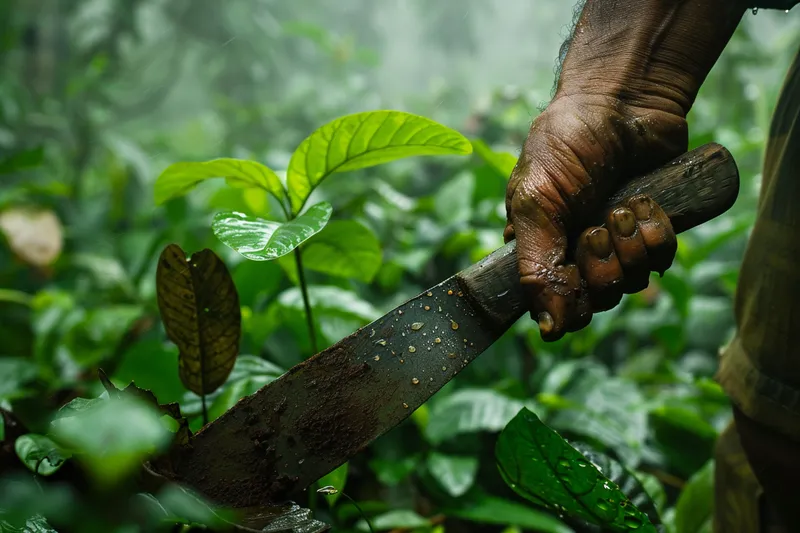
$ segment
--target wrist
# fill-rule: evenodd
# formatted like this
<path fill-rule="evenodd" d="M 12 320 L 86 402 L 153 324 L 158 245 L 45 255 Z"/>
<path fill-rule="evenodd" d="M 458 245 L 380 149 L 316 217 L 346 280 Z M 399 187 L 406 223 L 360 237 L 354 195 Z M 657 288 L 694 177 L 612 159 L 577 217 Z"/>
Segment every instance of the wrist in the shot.
<path fill-rule="evenodd" d="M 689 111 L 702 84 L 733 33 L 745 10 L 742 0 L 618 0 L 612 3 L 601 0 L 587 0 L 568 48 L 557 87 L 556 97 L 573 97 L 579 94 L 588 94 L 614 99 L 635 107 L 654 109 L 685 116 Z"/>

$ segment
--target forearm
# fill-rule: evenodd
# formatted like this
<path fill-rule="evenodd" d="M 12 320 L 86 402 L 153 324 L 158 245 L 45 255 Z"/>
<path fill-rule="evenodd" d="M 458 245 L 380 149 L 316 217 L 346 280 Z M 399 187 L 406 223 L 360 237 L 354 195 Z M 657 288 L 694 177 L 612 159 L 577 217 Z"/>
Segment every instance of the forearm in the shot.
<path fill-rule="evenodd" d="M 747 7 L 745 2 L 738 0 L 586 0 L 563 63 L 555 99 L 579 95 L 592 95 L 611 98 L 633 106 L 664 111 L 684 116 L 688 113 L 702 84 L 735 30 Z"/>

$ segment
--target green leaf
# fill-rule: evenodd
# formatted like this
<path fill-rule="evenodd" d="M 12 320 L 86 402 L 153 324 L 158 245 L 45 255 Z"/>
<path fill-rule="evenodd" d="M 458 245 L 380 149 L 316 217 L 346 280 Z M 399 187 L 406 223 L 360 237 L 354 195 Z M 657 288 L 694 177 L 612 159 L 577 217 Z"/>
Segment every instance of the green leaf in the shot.
<path fill-rule="evenodd" d="M 38 377 L 38 366 L 31 360 L 19 357 L 0 357 L 0 385 L 0 398 L 7 399 L 14 398 L 22 394 L 23 387 Z"/>
<path fill-rule="evenodd" d="M 420 528 L 429 526 L 430 522 L 411 510 L 394 510 L 374 517 L 370 520 L 375 530 L 379 531 L 397 529 L 409 529 Z M 362 531 L 370 531 L 365 521 L 362 520 L 357 523 L 356 528 Z"/>
<path fill-rule="evenodd" d="M 467 223 L 472 216 L 472 204 L 475 187 L 475 178 L 473 174 L 467 172 L 463 172 L 450 180 L 440 187 L 435 196 L 435 210 L 439 219 L 444 223 L 448 225 L 456 226 Z"/>
<path fill-rule="evenodd" d="M 315 187 L 330 174 L 364 168 L 411 156 L 455 154 L 468 156 L 473 150 L 468 140 L 459 133 L 427 118 L 399 111 L 371 111 L 341 117 L 321 127 L 304 140 L 293 154 L 287 172 L 287 181 L 293 213 L 298 213 Z"/>
<path fill-rule="evenodd" d="M 305 213 L 290 221 L 283 223 L 270 221 L 236 212 L 218 213 L 213 219 L 212 230 L 219 240 L 246 258 L 255 261 L 267 261 L 276 259 L 291 252 L 298 246 L 322 230 L 327 224 L 332 212 L 331 204 L 322 201 L 308 209 Z"/>
<path fill-rule="evenodd" d="M 381 484 L 388 486 L 395 486 L 408 477 L 415 469 L 420 460 L 417 454 L 397 460 L 381 459 L 376 459 L 370 460 L 369 465 Z"/>
<path fill-rule="evenodd" d="M 523 406 L 522 402 L 493 391 L 484 389 L 461 389 L 435 403 L 431 410 L 430 419 L 425 432 L 427 439 L 432 443 L 436 444 L 461 434 L 478 432 L 483 431 L 494 432 L 502 430 Z"/>
<path fill-rule="evenodd" d="M 37 167 L 41 165 L 44 159 L 44 148 L 41 146 L 35 148 L 20 150 L 0 160 L 0 175 L 4 175 L 19 171 Z"/>
<path fill-rule="evenodd" d="M 629 500 L 641 511 L 647 515 L 653 525 L 661 525 L 661 520 L 656 503 L 635 474 L 607 455 L 596 450 L 584 443 L 570 443 L 573 447 L 581 453 L 605 476 L 616 484 Z M 657 479 L 654 478 L 658 489 L 663 493 L 663 489 Z"/>
<path fill-rule="evenodd" d="M 330 275 L 354 279 L 368 283 L 372 281 L 380 268 L 382 260 L 382 253 L 380 242 L 375 234 L 367 227 L 357 221 L 332 221 L 315 238 L 303 247 L 302 254 L 304 268 Z"/>
<path fill-rule="evenodd" d="M 477 457 L 453 456 L 432 452 L 427 459 L 427 467 L 430 473 L 445 490 L 453 497 L 459 497 L 466 493 L 474 483 L 479 464 Z"/>
<path fill-rule="evenodd" d="M 70 408 L 70 403 L 59 411 L 60 416 L 51 423 L 51 434 L 56 441 L 73 451 L 77 459 L 85 464 L 97 482 L 103 485 L 110 485 L 136 472 L 142 461 L 151 455 L 165 449 L 171 441 L 172 435 L 160 421 L 161 414 L 157 409 L 129 396 L 116 400 L 102 400 L 90 401 L 83 399 L 76 408 Z"/>
<path fill-rule="evenodd" d="M 334 286 L 310 286 L 307 291 L 312 309 L 321 314 L 337 315 L 344 317 L 353 317 L 365 321 L 372 321 L 380 316 L 380 312 L 371 304 L 359 298 L 356 293 Z M 294 287 L 279 294 L 277 303 L 283 307 L 295 310 L 303 310 L 303 300 L 300 288 Z"/>
<path fill-rule="evenodd" d="M 494 170 L 505 179 L 509 178 L 517 162 L 518 158 L 511 154 L 504 152 L 497 152 L 493 150 L 483 141 L 479 139 L 472 139 L 472 145 L 475 153 L 480 157 Z"/>
<path fill-rule="evenodd" d="M 460 518 L 478 523 L 504 525 L 511 524 L 541 533 L 572 533 L 572 530 L 556 518 L 546 512 L 540 511 L 505 499 L 484 495 L 480 495 L 466 498 L 459 503 L 460 507 L 453 509 L 446 509 L 442 511 L 445 515 Z"/>
<path fill-rule="evenodd" d="M 534 413 L 523 408 L 499 436 L 496 447 L 496 457 L 501 475 L 511 488 L 520 495 L 536 503 L 544 502 L 547 506 L 563 514 L 603 526 L 612 531 L 627 532 L 634 529 L 643 533 L 656 531 L 646 515 L 639 510 L 619 489 L 615 483 L 607 478 L 591 463 L 556 433 L 541 422 Z"/>
<path fill-rule="evenodd" d="M 338 490 L 336 492 L 326 496 L 326 499 L 329 503 L 330 507 L 333 507 L 340 496 L 345 487 L 348 475 L 348 463 L 345 463 L 340 466 L 320 479 L 317 483 L 321 487 L 331 486 Z"/>
<path fill-rule="evenodd" d="M 199 395 L 211 393 L 226 381 L 233 367 L 238 354 L 241 334 L 241 311 L 235 285 L 224 263 L 213 251 L 206 249 L 187 258 L 185 253 L 177 244 L 171 244 L 164 249 L 158 261 L 156 280 L 158 306 L 167 335 L 179 348 L 179 377 L 187 388 Z"/>
<path fill-rule="evenodd" d="M 681 493 L 676 504 L 675 526 L 679 533 L 698 533 L 711 531 L 710 525 L 713 518 L 714 502 L 714 469 L 715 465 L 713 460 L 709 460 L 703 467 L 690 478 Z"/>
<path fill-rule="evenodd" d="M 34 473 L 44 476 L 48 476 L 56 472 L 70 456 L 69 452 L 64 450 L 49 438 L 43 435 L 33 434 L 26 434 L 17 438 L 14 444 L 15 452 L 22 462 Z"/>
<path fill-rule="evenodd" d="M 568 402 L 566 409 L 556 411 L 547 419 L 548 425 L 559 431 L 592 438 L 615 450 L 624 464 L 630 467 L 635 467 L 641 459 L 642 445 L 647 434 L 648 422 L 644 398 L 635 383 L 618 377 L 610 377 L 604 367 L 598 366 L 578 367 L 561 396 Z"/>
<path fill-rule="evenodd" d="M 0 302 L 5 302 L 14 303 L 27 306 L 31 305 L 33 301 L 33 296 L 27 293 L 21 291 L 10 289 L 0 289 Z"/>
<path fill-rule="evenodd" d="M 274 196 L 281 202 L 287 196 L 279 177 L 270 169 L 258 162 L 228 158 L 221 158 L 203 162 L 182 162 L 171 165 L 160 174 L 155 183 L 155 203 L 159 205 L 172 198 L 184 195 L 200 182 L 207 179 L 224 177 L 229 185 L 241 188 L 259 188 L 267 191 Z"/>

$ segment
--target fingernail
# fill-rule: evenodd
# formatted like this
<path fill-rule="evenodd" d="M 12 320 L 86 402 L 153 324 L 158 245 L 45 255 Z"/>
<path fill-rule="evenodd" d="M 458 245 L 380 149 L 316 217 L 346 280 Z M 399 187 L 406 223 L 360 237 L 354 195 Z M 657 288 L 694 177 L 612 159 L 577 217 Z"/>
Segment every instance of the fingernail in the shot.
<path fill-rule="evenodd" d="M 634 213 L 637 219 L 642 221 L 649 220 L 652 214 L 653 207 L 650 199 L 646 197 L 635 198 L 631 203 L 630 206 Z"/>
<path fill-rule="evenodd" d="M 611 243 L 610 243 L 608 231 L 603 228 L 596 228 L 587 235 L 587 240 L 592 253 L 599 258 L 607 258 L 611 253 Z"/>
<path fill-rule="evenodd" d="M 629 237 L 633 235 L 636 229 L 636 221 L 633 213 L 630 209 L 622 208 L 618 208 L 613 213 L 615 227 L 618 234 L 623 237 Z"/>
<path fill-rule="evenodd" d="M 538 322 L 540 330 L 542 336 L 548 336 L 552 331 L 554 327 L 554 322 L 550 314 L 546 312 L 543 312 L 538 315 Z"/>

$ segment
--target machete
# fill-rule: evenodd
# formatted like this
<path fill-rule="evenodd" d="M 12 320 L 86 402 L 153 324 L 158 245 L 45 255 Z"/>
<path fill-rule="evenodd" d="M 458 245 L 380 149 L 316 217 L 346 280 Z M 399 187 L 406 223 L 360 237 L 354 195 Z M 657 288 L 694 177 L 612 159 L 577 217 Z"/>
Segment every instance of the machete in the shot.
<path fill-rule="evenodd" d="M 445 280 L 292 369 L 252 395 L 243 398 L 226 413 L 200 430 L 172 463 L 171 477 L 187 484 L 216 503 L 237 509 L 283 501 L 299 492 L 358 453 L 378 437 L 400 423 L 498 339 L 527 311 L 523 303 L 514 240 L 479 262 Z M 589 222 L 600 225 L 609 210 L 635 194 L 648 194 L 666 211 L 676 232 L 685 231 L 725 212 L 735 202 L 739 187 L 738 169 L 729 152 L 718 144 L 708 144 L 685 154 L 651 174 L 627 182 Z"/>

